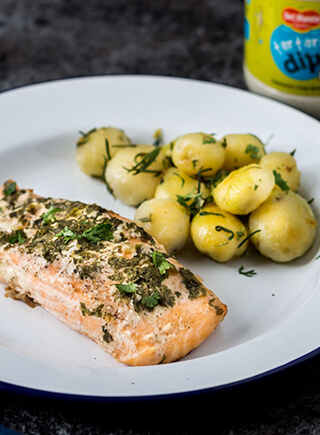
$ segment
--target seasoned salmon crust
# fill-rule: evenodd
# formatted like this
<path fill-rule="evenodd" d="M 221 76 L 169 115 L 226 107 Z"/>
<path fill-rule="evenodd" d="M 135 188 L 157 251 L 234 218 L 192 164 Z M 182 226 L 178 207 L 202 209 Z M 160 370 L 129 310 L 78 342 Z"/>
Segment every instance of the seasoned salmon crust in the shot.
<path fill-rule="evenodd" d="M 214 293 L 205 287 L 197 276 L 185 268 L 147 233 L 134 222 L 97 205 L 62 199 L 45 198 L 35 195 L 32 190 L 20 189 L 14 181 L 8 180 L 0 189 L 0 280 L 7 285 L 7 295 L 29 302 L 40 305 L 70 327 L 89 337 L 119 361 L 131 365 L 147 365 L 172 362 L 181 358 L 206 339 L 223 319 L 227 312 L 227 308 Z"/>

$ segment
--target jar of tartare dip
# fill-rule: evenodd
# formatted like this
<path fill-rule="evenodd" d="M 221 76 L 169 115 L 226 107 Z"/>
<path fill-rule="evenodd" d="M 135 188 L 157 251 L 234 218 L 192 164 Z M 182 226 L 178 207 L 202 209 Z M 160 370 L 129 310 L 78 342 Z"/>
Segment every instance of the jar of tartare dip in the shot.
<path fill-rule="evenodd" d="M 244 62 L 244 77 L 249 90 L 274 98 L 296 107 L 320 119 L 320 1 L 310 0 L 245 0 L 245 39 Z"/>

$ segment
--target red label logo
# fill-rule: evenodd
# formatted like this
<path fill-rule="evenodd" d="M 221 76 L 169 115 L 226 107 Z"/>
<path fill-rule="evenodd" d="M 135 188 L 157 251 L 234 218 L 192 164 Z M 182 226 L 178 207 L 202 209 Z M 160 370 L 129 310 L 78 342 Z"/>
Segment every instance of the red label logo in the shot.
<path fill-rule="evenodd" d="M 317 11 L 309 10 L 301 12 L 293 8 L 286 8 L 282 13 L 283 20 L 295 28 L 299 30 L 308 30 L 317 26 L 320 25 L 320 15 Z"/>

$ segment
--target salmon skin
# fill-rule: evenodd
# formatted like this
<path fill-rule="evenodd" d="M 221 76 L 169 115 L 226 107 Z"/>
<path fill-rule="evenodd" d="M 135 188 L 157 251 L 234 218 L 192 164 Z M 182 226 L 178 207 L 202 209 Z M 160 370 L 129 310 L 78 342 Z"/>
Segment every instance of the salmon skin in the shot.
<path fill-rule="evenodd" d="M 19 189 L 14 181 L 8 180 L 0 189 L 0 280 L 7 285 L 7 295 L 40 305 L 70 327 L 89 337 L 120 362 L 131 365 L 151 365 L 176 361 L 188 353 L 206 339 L 223 319 L 227 312 L 227 308 L 214 293 L 205 287 L 197 276 L 184 267 L 147 233 L 132 221 L 97 205 L 62 199 L 43 198 L 34 194 L 32 190 Z"/>

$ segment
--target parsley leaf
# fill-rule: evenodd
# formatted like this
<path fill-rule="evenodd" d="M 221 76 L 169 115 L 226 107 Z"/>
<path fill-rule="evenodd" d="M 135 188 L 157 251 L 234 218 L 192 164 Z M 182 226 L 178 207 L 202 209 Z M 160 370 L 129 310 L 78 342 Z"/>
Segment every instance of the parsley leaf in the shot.
<path fill-rule="evenodd" d="M 261 153 L 259 148 L 258 147 L 251 144 L 248 144 L 245 150 L 246 155 L 247 154 L 250 154 L 250 158 L 253 159 L 260 159 L 261 157 Z"/>
<path fill-rule="evenodd" d="M 116 288 L 121 292 L 129 294 L 132 294 L 136 293 L 137 289 L 136 285 L 134 283 L 131 283 L 127 284 L 116 284 Z"/>
<path fill-rule="evenodd" d="M 167 261 L 161 252 L 157 251 L 153 251 L 152 254 L 152 258 L 153 262 L 160 272 L 160 274 L 165 274 L 168 269 L 176 269 L 174 265 Z"/>
<path fill-rule="evenodd" d="M 206 135 L 203 139 L 203 144 L 205 144 L 216 143 L 216 139 L 212 136 L 214 135 Z"/>
<path fill-rule="evenodd" d="M 57 234 L 56 233 L 56 237 L 64 237 L 64 241 L 67 243 L 69 241 L 77 238 L 77 235 L 68 227 L 66 227 L 62 230 Z"/>
<path fill-rule="evenodd" d="M 44 224 L 48 224 L 53 223 L 56 221 L 55 213 L 56 213 L 62 210 L 59 208 L 55 208 L 52 206 L 50 206 L 50 207 L 46 213 L 42 215 L 42 219 Z"/>
<path fill-rule="evenodd" d="M 113 234 L 111 230 L 112 227 L 110 223 L 106 222 L 104 222 L 86 230 L 78 237 L 81 238 L 85 238 L 90 241 L 94 242 L 98 242 L 104 240 L 110 240 L 113 238 Z"/>
<path fill-rule="evenodd" d="M 273 174 L 275 179 L 275 184 L 279 186 L 283 191 L 289 191 L 290 189 L 290 188 L 286 182 L 282 177 L 280 173 L 275 170 L 273 170 Z"/>
<path fill-rule="evenodd" d="M 57 234 L 56 233 L 56 237 L 59 237 L 63 236 L 66 243 L 71 240 L 77 239 L 81 239 L 85 238 L 89 241 L 96 243 L 103 240 L 110 240 L 113 238 L 113 234 L 111 230 L 112 226 L 108 222 L 104 222 L 104 223 L 94 226 L 84 231 L 82 234 L 78 235 L 72 230 L 68 227 L 66 227 Z"/>
<path fill-rule="evenodd" d="M 148 296 L 144 297 L 141 301 L 142 304 L 151 309 L 155 307 L 159 302 L 160 298 L 160 294 L 157 292 L 155 292 Z"/>
<path fill-rule="evenodd" d="M 3 191 L 4 196 L 8 196 L 11 195 L 16 192 L 16 182 L 8 182 L 10 183 L 5 183 L 5 189 Z"/>

